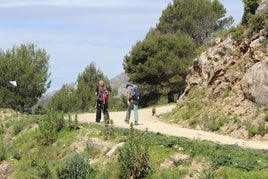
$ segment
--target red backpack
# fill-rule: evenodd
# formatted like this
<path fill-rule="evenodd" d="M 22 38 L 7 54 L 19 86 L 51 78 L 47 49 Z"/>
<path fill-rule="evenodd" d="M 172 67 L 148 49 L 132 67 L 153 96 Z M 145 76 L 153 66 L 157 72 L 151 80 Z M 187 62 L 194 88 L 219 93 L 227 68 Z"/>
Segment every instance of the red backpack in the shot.
<path fill-rule="evenodd" d="M 108 100 L 109 92 L 105 86 L 100 86 L 98 87 L 99 89 L 98 94 L 98 98 L 101 102 L 106 103 L 104 102 L 108 102 Z"/>

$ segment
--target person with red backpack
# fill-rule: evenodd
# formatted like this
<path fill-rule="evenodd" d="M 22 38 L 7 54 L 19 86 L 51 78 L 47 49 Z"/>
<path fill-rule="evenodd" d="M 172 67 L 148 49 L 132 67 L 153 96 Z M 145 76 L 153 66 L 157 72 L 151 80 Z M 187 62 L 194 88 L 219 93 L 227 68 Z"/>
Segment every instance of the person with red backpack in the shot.
<path fill-rule="evenodd" d="M 106 116 L 106 120 L 109 120 L 108 103 L 109 92 L 108 88 L 104 85 L 104 81 L 100 79 L 99 84 L 96 89 L 95 94 L 97 96 L 96 109 L 96 122 L 99 123 L 101 119 L 101 113 L 102 111 L 105 118 Z"/>

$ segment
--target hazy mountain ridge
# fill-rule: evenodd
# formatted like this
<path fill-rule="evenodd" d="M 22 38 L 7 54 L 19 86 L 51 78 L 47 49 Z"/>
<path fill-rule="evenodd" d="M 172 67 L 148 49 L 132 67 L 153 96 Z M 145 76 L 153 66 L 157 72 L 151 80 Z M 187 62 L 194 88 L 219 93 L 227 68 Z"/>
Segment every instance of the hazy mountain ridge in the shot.
<path fill-rule="evenodd" d="M 115 97 L 120 97 L 121 95 L 126 93 L 126 85 L 129 79 L 126 74 L 127 73 L 122 72 L 122 73 L 111 79 L 110 80 L 110 84 L 112 88 L 113 89 L 117 89 L 118 91 L 118 95 Z"/>

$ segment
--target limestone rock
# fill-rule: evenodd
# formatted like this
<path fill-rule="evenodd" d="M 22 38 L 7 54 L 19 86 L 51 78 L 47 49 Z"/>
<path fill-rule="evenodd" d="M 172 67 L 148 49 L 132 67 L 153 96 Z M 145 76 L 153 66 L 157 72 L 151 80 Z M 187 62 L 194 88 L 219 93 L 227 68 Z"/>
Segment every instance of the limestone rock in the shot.
<path fill-rule="evenodd" d="M 262 0 L 262 1 L 256 11 L 256 15 L 257 14 L 261 12 L 266 8 L 268 7 L 268 0 Z"/>
<path fill-rule="evenodd" d="M 241 88 L 244 94 L 245 98 L 246 98 L 256 103 L 268 106 L 268 57 L 265 58 L 267 59 L 262 60 L 262 61 L 255 64 L 250 68 L 249 68 L 247 72 L 242 79 L 241 84 Z"/>

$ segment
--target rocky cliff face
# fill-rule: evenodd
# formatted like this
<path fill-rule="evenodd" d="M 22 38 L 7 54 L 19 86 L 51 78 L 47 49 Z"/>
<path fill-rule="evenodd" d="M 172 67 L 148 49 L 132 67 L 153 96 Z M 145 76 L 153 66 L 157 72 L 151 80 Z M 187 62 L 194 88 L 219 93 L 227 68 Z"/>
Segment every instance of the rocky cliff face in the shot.
<path fill-rule="evenodd" d="M 267 36 L 266 30 L 262 30 L 248 41 L 248 39 L 239 45 L 229 36 L 225 39 L 217 38 L 212 45 L 207 51 L 202 53 L 199 57 L 194 60 L 194 64 L 190 69 L 186 78 L 187 86 L 184 94 L 180 97 L 179 102 L 182 102 L 193 87 L 204 88 L 211 88 L 211 94 L 216 98 L 220 96 L 226 88 L 236 86 L 241 86 L 240 90 L 244 93 L 243 97 L 256 103 L 261 102 L 262 105 L 268 105 L 268 98 L 263 99 L 263 97 L 267 95 L 265 89 L 268 89 L 268 71 L 267 59 L 268 61 L 267 53 L 268 49 L 263 43 Z"/>
<path fill-rule="evenodd" d="M 261 122 L 268 127 L 268 121 L 264 118 L 268 118 L 266 113 L 268 105 L 268 47 L 265 43 L 268 34 L 266 30 L 261 30 L 260 32 L 248 39 L 244 39 L 242 43 L 238 44 L 230 35 L 226 38 L 218 38 L 213 41 L 211 47 L 194 60 L 193 66 L 189 70 L 189 72 L 186 78 L 187 86 L 183 94 L 182 94 L 177 102 L 181 109 L 184 111 L 183 104 L 189 102 L 192 98 L 192 94 L 203 89 L 204 93 L 201 99 L 199 99 L 200 103 L 205 104 L 199 109 L 203 112 L 198 113 L 198 120 L 203 121 L 194 126 L 195 128 L 208 129 L 208 125 L 207 124 L 216 119 L 220 121 L 219 117 L 215 117 L 215 113 L 225 115 L 225 118 L 230 120 L 226 122 L 217 129 L 221 133 L 227 133 L 233 136 L 238 137 L 247 138 L 249 129 L 259 127 Z M 192 123 L 180 121 L 180 124 L 189 127 Z M 267 134 L 261 137 L 264 137 L 268 138 Z M 239 121 L 239 126 L 236 122 Z"/>
<path fill-rule="evenodd" d="M 257 10 L 256 11 L 257 14 L 261 12 L 267 7 L 268 7 L 268 0 L 262 0 L 262 1 L 259 6 Z"/>

